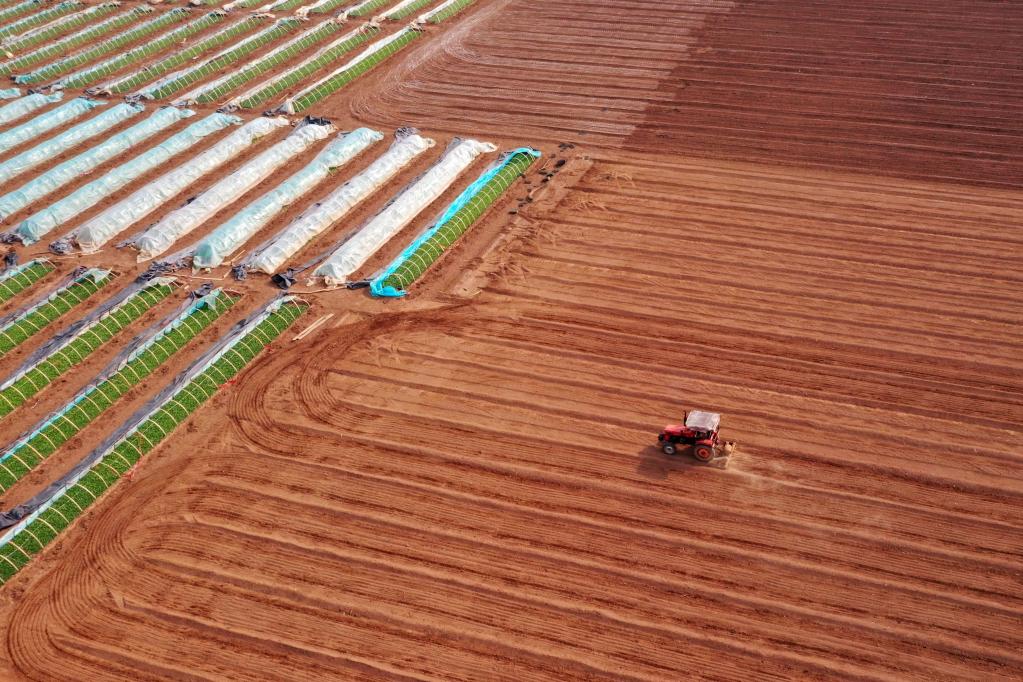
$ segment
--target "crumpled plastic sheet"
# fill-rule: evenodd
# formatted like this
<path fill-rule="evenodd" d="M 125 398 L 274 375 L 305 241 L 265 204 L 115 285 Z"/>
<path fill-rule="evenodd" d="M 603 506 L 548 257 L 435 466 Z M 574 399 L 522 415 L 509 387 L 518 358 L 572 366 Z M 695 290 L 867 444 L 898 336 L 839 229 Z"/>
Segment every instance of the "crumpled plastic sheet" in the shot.
<path fill-rule="evenodd" d="M 82 97 L 78 97 L 52 110 L 39 115 L 14 128 L 0 134 L 0 153 L 26 142 L 48 131 L 65 124 L 75 119 L 96 107 L 102 106 L 106 103 Z"/>
<path fill-rule="evenodd" d="M 205 137 L 241 120 L 236 117 L 219 113 L 214 113 L 196 122 L 140 154 L 133 159 L 111 170 L 99 178 L 81 187 L 62 199 L 53 203 L 24 220 L 16 230 L 24 244 L 34 243 L 57 227 L 72 219 L 122 187 L 188 149 Z"/>
<path fill-rule="evenodd" d="M 192 111 L 168 107 L 156 111 L 146 119 L 127 129 L 112 136 L 72 158 L 39 175 L 18 189 L 0 198 L 0 217 L 5 218 L 75 179 L 91 172 L 100 165 L 120 154 L 122 154 L 151 136 L 178 121 L 193 115 Z"/>
<path fill-rule="evenodd" d="M 95 252 L 115 236 L 144 218 L 159 207 L 179 194 L 201 178 L 239 155 L 260 139 L 278 129 L 290 125 L 285 117 L 261 117 L 248 122 L 203 152 L 141 188 L 127 197 L 86 222 L 69 236 L 84 253 Z"/>
<path fill-rule="evenodd" d="M 186 205 L 170 213 L 133 241 L 139 252 L 139 261 L 147 260 L 162 254 L 179 239 L 190 232 L 274 173 L 281 166 L 317 142 L 329 136 L 336 129 L 331 125 L 303 123 L 286 138 L 265 151 L 208 189 Z"/>
<path fill-rule="evenodd" d="M 51 94 L 35 93 L 18 98 L 0 108 L 0 124 L 5 124 L 49 104 L 55 103 L 61 100 L 64 95 L 60 92 L 56 92 Z"/>
<path fill-rule="evenodd" d="M 364 170 L 332 193 L 317 205 L 305 212 L 277 235 L 256 249 L 255 253 L 245 261 L 246 267 L 270 274 L 277 272 L 286 261 L 317 236 L 341 219 L 357 205 L 391 180 L 416 157 L 435 145 L 432 139 L 422 137 L 413 129 L 402 129 L 388 150 Z"/>
<path fill-rule="evenodd" d="M 483 153 L 497 151 L 494 144 L 471 140 L 456 140 L 440 160 L 410 186 L 403 191 L 381 211 L 327 258 L 314 272 L 314 277 L 323 277 L 328 286 L 346 283 L 348 276 L 357 270 L 388 241 L 445 192 L 450 185 Z"/>
<path fill-rule="evenodd" d="M 0 182 L 4 182 L 25 172 L 52 158 L 62 152 L 68 150 L 143 111 L 143 106 L 122 103 L 103 111 L 89 119 L 15 156 L 0 164 Z"/>
<path fill-rule="evenodd" d="M 11 99 L 16 98 L 21 96 L 21 92 L 20 88 L 14 88 L 0 89 L 0 99 Z"/>
<path fill-rule="evenodd" d="M 332 172 L 346 164 L 371 145 L 383 139 L 382 133 L 366 128 L 360 128 L 351 132 L 343 133 L 329 143 L 310 163 L 276 187 L 237 213 L 197 244 L 193 257 L 193 268 L 212 268 L 218 266 L 287 206 L 293 203 L 320 183 Z"/>

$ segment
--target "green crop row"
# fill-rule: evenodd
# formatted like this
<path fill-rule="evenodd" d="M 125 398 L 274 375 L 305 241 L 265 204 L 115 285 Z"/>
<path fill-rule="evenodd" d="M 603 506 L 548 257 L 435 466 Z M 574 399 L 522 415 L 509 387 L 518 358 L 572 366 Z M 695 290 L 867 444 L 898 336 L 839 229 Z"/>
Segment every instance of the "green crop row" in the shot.
<path fill-rule="evenodd" d="M 247 9 L 265 4 L 265 0 L 238 0 L 231 9 L 236 9 L 240 8 Z"/>
<path fill-rule="evenodd" d="M 336 61 L 344 54 L 364 43 L 380 31 L 378 27 L 365 27 L 352 37 L 326 49 L 320 54 L 305 62 L 291 71 L 284 74 L 255 93 L 244 99 L 239 103 L 241 108 L 252 108 L 289 89 L 315 72 Z"/>
<path fill-rule="evenodd" d="M 419 10 L 428 6 L 436 2 L 438 0 L 417 0 L 395 12 L 386 13 L 386 18 L 393 20 L 405 18 L 415 13 Z"/>
<path fill-rule="evenodd" d="M 194 308 L 182 319 L 161 330 L 153 343 L 137 354 L 119 370 L 101 382 L 85 390 L 25 439 L 17 443 L 0 458 L 0 488 L 4 492 L 110 407 L 121 397 L 148 376 L 233 305 L 236 299 L 220 294 L 209 304 Z"/>
<path fill-rule="evenodd" d="M 63 492 L 33 520 L 0 548 L 0 583 L 5 583 L 63 531 L 140 460 L 143 455 L 151 451 L 192 413 L 205 403 L 221 386 L 232 378 L 298 318 L 307 309 L 304 304 L 286 303 L 246 334 L 209 367 L 200 373 L 110 449 L 108 453 Z"/>
<path fill-rule="evenodd" d="M 419 30 L 406 29 L 384 47 L 348 68 L 333 75 L 321 83 L 290 100 L 291 106 L 291 113 L 299 113 L 336 92 L 405 47 L 422 34 Z"/>
<path fill-rule="evenodd" d="M 71 0 L 55 5 L 17 21 L 0 27 L 0 37 L 6 37 L 20 34 L 34 27 L 67 14 L 84 6 L 77 0 Z"/>
<path fill-rule="evenodd" d="M 26 1 L 2 10 L 0 10 L 0 22 L 5 22 L 11 19 L 22 15 L 30 11 L 43 5 L 43 0 L 26 0 Z"/>
<path fill-rule="evenodd" d="M 347 13 L 349 17 L 360 17 L 370 15 L 378 9 L 390 4 L 394 0 L 371 0 L 371 1 L 357 5 Z"/>
<path fill-rule="evenodd" d="M 196 102 L 201 103 L 209 103 L 218 101 L 239 86 L 277 67 L 326 39 L 341 29 L 341 24 L 329 21 L 321 24 L 302 36 L 301 39 L 296 40 L 236 71 L 227 79 L 216 83 L 197 97 Z"/>
<path fill-rule="evenodd" d="M 68 54 L 69 50 L 95 41 L 114 30 L 135 22 L 140 16 L 152 12 L 151 8 L 144 6 L 139 6 L 120 14 L 98 24 L 84 29 L 71 35 L 43 46 L 32 52 L 23 55 L 0 65 L 0 75 L 8 75 L 19 69 L 26 68 L 45 61 L 50 58 Z M 95 7 L 98 14 L 103 7 L 103 13 L 114 10 L 118 6 L 111 4 L 105 4 Z M 90 16 L 87 21 L 94 17 Z"/>
<path fill-rule="evenodd" d="M 225 14 L 217 12 L 212 12 L 131 49 L 123 52 L 104 62 L 66 77 L 61 83 L 66 87 L 85 87 L 117 71 L 126 66 L 140 62 L 169 47 L 178 46 L 182 41 L 222 20 Z M 214 41 L 215 35 L 183 50 L 177 51 L 168 58 L 147 67 L 140 72 L 140 83 L 158 77 L 172 68 L 189 60 L 204 50 L 225 41 L 232 36 L 227 36 L 219 41 Z M 115 90 L 121 92 L 129 88 Z"/>
<path fill-rule="evenodd" d="M 31 73 L 19 75 L 14 78 L 16 83 L 25 84 L 37 83 L 66 73 L 78 67 L 89 63 L 108 53 L 116 51 L 136 42 L 168 25 L 183 21 L 190 15 L 187 9 L 175 8 L 135 27 L 104 40 L 84 50 L 47 65 Z"/>
<path fill-rule="evenodd" d="M 96 278 L 89 272 L 59 290 L 40 305 L 15 318 L 0 331 L 0 357 L 5 355 L 22 343 L 68 312 L 91 296 L 113 279 L 112 273 L 106 272 Z"/>
<path fill-rule="evenodd" d="M 34 284 L 51 272 L 55 270 L 55 266 L 45 260 L 35 260 L 22 267 L 15 272 L 0 279 L 0 302 L 7 301 Z"/>
<path fill-rule="evenodd" d="M 239 60 L 264 46 L 276 41 L 297 28 L 301 23 L 295 19 L 284 19 L 276 22 L 265 30 L 199 66 L 187 71 L 176 78 L 154 89 L 147 92 L 147 96 L 156 100 L 173 94 L 197 82 L 219 73 L 227 66 Z"/>
<path fill-rule="evenodd" d="M 430 23 L 438 24 L 459 13 L 470 5 L 474 4 L 475 0 L 458 0 L 429 18 Z"/>
<path fill-rule="evenodd" d="M 158 62 L 148 65 L 129 78 L 117 82 L 110 90 L 114 94 L 129 92 L 181 65 L 191 61 L 202 53 L 252 29 L 262 21 L 259 17 L 249 16 L 221 31 L 215 33 L 182 50 L 177 51 Z M 224 15 L 213 11 L 202 19 L 211 18 L 205 25 L 209 25 L 222 19 Z"/>
<path fill-rule="evenodd" d="M 0 50 L 7 54 L 11 55 L 65 34 L 98 18 L 111 13 L 117 9 L 118 5 L 110 2 L 93 6 L 83 11 L 77 12 L 38 30 L 16 37 L 7 37 L 0 46 Z"/>
<path fill-rule="evenodd" d="M 288 11 L 299 7 L 310 1 L 308 0 L 285 0 L 276 4 L 271 9 L 272 12 L 279 12 Z"/>
<path fill-rule="evenodd" d="M 51 383 L 75 366 L 83 362 L 90 355 L 171 293 L 173 289 L 170 284 L 154 284 L 133 294 L 113 308 L 109 312 L 75 334 L 73 340 L 41 360 L 5 389 L 0 390 L 0 418 L 4 417 L 46 388 Z"/>
<path fill-rule="evenodd" d="M 328 14 L 347 2 L 349 0 L 328 0 L 328 1 L 309 10 L 310 14 Z"/>
<path fill-rule="evenodd" d="M 382 286 L 400 290 L 406 289 L 426 271 L 451 245 L 457 241 L 534 161 L 536 157 L 529 153 L 518 151 L 505 160 L 505 165 L 484 184 L 453 214 L 440 225 L 428 238 L 421 241 L 414 251 L 404 257 L 403 262 L 382 281 Z"/>

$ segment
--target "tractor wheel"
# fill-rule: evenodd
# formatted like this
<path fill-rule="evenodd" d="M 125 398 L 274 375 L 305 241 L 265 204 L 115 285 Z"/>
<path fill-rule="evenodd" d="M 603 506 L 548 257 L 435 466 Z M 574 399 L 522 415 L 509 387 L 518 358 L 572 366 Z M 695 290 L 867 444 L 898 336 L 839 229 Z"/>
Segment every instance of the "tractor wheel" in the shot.
<path fill-rule="evenodd" d="M 693 451 L 693 456 L 698 460 L 702 462 L 709 462 L 714 458 L 715 454 L 714 448 L 712 446 L 704 444 L 699 444 L 694 446 Z"/>
<path fill-rule="evenodd" d="M 662 445 L 662 449 L 663 453 L 670 456 L 675 455 L 677 450 L 675 444 L 668 442 L 664 442 Z"/>

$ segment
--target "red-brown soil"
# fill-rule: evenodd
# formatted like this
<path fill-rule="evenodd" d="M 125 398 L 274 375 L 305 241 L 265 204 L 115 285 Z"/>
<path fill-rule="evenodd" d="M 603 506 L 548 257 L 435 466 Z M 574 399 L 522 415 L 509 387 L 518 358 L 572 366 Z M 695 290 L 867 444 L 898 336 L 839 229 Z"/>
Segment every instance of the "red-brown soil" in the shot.
<path fill-rule="evenodd" d="M 1020 78 L 1022 13 L 1014 4 L 978 1 L 818 3 L 801 0 L 706 2 L 484 0 L 319 108 L 342 127 L 414 124 L 443 143 L 453 134 L 542 147 L 552 179 L 533 172 L 404 300 L 374 300 L 357 291 L 311 293 L 312 310 L 295 331 L 331 311 L 335 317 L 300 342 L 289 332 L 46 553 L 0 590 L 3 674 L 24 679 L 836 679 L 1011 679 L 1023 676 L 1023 304 L 1023 181 Z M 723 413 L 723 436 L 740 444 L 727 469 L 697 466 L 685 454 L 668 459 L 654 445 L 657 430 L 694 406 Z M 272 295 L 262 278 L 241 282 L 248 310 Z M 132 269 L 127 253 L 110 251 L 82 260 Z M 412 169 L 357 216 L 362 218 L 409 180 Z"/>

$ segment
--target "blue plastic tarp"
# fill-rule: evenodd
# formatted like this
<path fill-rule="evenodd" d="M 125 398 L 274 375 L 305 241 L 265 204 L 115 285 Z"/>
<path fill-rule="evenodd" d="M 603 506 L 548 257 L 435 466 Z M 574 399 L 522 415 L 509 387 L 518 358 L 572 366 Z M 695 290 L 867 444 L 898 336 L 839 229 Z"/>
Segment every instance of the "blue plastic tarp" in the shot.
<path fill-rule="evenodd" d="M 385 297 L 400 297 L 405 295 L 404 291 L 382 284 L 386 279 L 395 272 L 427 241 L 432 237 L 459 211 L 495 176 L 519 153 L 527 153 L 538 158 L 542 152 L 528 147 L 522 147 L 508 152 L 469 186 L 451 203 L 433 225 L 428 228 L 393 260 L 388 266 L 374 277 L 370 284 L 370 291 L 374 296 Z"/>

